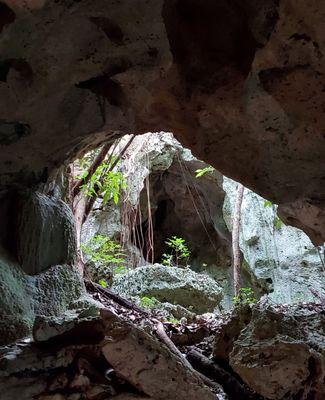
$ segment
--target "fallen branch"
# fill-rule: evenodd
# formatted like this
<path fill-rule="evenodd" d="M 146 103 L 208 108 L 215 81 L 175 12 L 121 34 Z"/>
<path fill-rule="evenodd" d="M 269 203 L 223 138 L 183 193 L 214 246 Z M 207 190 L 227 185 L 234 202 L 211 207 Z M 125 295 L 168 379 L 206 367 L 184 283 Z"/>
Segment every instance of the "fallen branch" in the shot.
<path fill-rule="evenodd" d="M 209 378 L 213 379 L 215 381 L 223 387 L 225 392 L 229 395 L 231 399 L 235 400 L 239 399 L 252 400 L 256 400 L 261 399 L 261 397 L 253 393 L 242 384 L 233 376 L 222 368 L 195 349 L 191 349 L 186 356 L 188 361 L 192 366 L 194 368 Z"/>
<path fill-rule="evenodd" d="M 200 380 L 207 386 L 213 389 L 216 393 L 220 393 L 221 389 L 220 385 L 214 382 L 209 378 L 194 368 L 184 355 L 175 345 L 172 341 L 167 334 L 163 325 L 160 321 L 156 320 L 156 332 L 158 336 L 161 340 L 169 349 L 173 353 L 179 357 L 184 366 L 190 370 Z"/>
<path fill-rule="evenodd" d="M 85 279 L 85 284 L 87 289 L 90 290 L 94 290 L 94 289 L 99 292 L 105 297 L 111 300 L 112 300 L 121 306 L 126 308 L 137 312 L 146 316 L 147 317 L 151 316 L 150 312 L 138 306 L 134 303 L 122 297 L 109 288 L 105 288 L 98 284 L 88 279 Z"/>
<path fill-rule="evenodd" d="M 176 346 L 168 336 L 162 323 L 155 319 L 151 320 L 156 323 L 156 331 L 157 335 L 164 344 L 168 347 L 170 351 L 178 357 L 184 366 L 190 370 L 193 374 L 207 386 L 213 389 L 217 396 L 216 399 L 219 399 L 218 394 L 223 393 L 221 386 L 217 383 L 214 382 L 209 378 L 194 368 L 184 355 Z M 102 287 L 102 286 L 90 280 L 85 280 L 85 284 L 88 289 L 97 291 L 107 298 L 128 309 L 139 312 L 147 317 L 151 317 L 150 312 L 140 307 L 128 300 L 120 296 L 112 291 L 111 289 Z"/>

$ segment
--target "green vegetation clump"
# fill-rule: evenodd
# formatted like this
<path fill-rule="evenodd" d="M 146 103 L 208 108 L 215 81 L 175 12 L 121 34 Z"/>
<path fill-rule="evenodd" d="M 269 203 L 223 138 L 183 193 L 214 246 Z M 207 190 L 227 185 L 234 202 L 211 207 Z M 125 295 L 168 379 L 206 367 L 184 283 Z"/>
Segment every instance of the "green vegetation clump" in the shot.
<path fill-rule="evenodd" d="M 140 298 L 140 303 L 141 307 L 152 309 L 153 308 L 158 304 L 158 300 L 154 297 L 153 297 L 144 296 Z"/>
<path fill-rule="evenodd" d="M 283 222 L 282 221 L 279 217 L 275 217 L 273 221 L 274 227 L 279 230 L 283 226 Z"/>
<path fill-rule="evenodd" d="M 201 169 L 197 169 L 195 172 L 196 179 L 197 178 L 199 178 L 203 176 L 208 173 L 210 174 L 214 172 L 215 169 L 211 166 L 209 166 Z"/>
<path fill-rule="evenodd" d="M 169 253 L 164 253 L 162 257 L 162 264 L 168 266 L 177 266 L 185 264 L 185 266 L 188 262 L 191 254 L 189 249 L 184 239 L 176 236 L 172 236 L 172 237 L 166 240 L 165 242 L 168 247 L 170 251 Z"/>
<path fill-rule="evenodd" d="M 86 195 L 90 197 L 98 197 L 102 199 L 103 206 L 111 200 L 113 200 L 115 204 L 118 204 L 119 200 L 122 190 L 126 190 L 126 182 L 122 172 L 115 170 L 116 169 L 111 170 L 112 162 L 104 161 L 97 168 L 90 178 L 88 182 L 81 186 L 81 189 L 85 191 Z M 89 171 L 85 171 L 81 178 L 81 179 L 85 179 L 88 175 Z"/>
<path fill-rule="evenodd" d="M 253 305 L 257 300 L 254 296 L 254 292 L 251 288 L 247 287 L 240 289 L 239 294 L 238 296 L 234 296 L 233 299 L 234 304 L 237 305 L 241 304 L 248 305 Z"/>

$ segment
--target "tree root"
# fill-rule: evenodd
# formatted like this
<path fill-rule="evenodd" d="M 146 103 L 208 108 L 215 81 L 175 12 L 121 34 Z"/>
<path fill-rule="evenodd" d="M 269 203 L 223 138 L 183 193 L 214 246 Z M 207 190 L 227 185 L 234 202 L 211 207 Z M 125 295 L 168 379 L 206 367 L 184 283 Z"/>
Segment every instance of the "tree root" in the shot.
<path fill-rule="evenodd" d="M 209 378 L 194 368 L 184 355 L 176 346 L 172 341 L 167 334 L 163 325 L 160 321 L 156 321 L 156 331 L 157 335 L 161 340 L 169 349 L 172 352 L 179 357 L 184 366 L 194 373 L 205 385 L 211 388 L 218 394 L 222 389 L 220 385 L 214 382 Z"/>
<path fill-rule="evenodd" d="M 191 363 L 192 367 L 199 371 L 205 376 L 210 377 L 223 387 L 226 393 L 234 400 L 238 399 L 253 400 L 260 400 L 262 399 L 259 395 L 255 394 L 241 383 L 232 375 L 219 366 L 211 360 L 206 357 L 198 351 L 192 348 L 187 354 L 187 360 Z"/>

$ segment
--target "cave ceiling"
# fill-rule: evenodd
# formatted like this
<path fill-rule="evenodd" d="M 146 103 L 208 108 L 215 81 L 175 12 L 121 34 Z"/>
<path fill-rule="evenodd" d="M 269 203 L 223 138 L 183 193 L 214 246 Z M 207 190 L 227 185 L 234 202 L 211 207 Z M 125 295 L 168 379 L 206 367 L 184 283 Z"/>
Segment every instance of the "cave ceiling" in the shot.
<path fill-rule="evenodd" d="M 286 222 L 304 229 L 316 245 L 324 241 L 325 233 L 325 2 L 317 0 L 218 0 L 57 0 L 1 0 L 0 5 L 0 184 L 3 191 L 17 184 L 30 186 L 47 180 L 59 166 L 93 146 L 128 133 L 140 134 L 151 131 L 172 131 L 184 145 L 190 147 L 195 155 L 211 164 L 224 174 L 233 178 L 279 205 L 279 213 Z"/>

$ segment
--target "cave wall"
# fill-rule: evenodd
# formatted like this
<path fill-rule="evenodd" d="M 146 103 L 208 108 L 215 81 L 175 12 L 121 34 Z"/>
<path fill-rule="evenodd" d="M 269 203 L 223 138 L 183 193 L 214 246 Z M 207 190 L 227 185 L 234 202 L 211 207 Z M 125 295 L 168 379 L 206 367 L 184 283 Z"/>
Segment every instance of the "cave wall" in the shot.
<path fill-rule="evenodd" d="M 140 133 L 163 130 L 172 131 L 199 158 L 214 166 L 224 174 L 242 182 L 254 191 L 278 204 L 282 217 L 289 223 L 300 227 L 318 244 L 324 241 L 324 162 L 325 142 L 323 133 L 324 119 L 324 52 L 325 44 L 323 28 L 325 4 L 316 0 L 268 0 L 264 2 L 228 0 L 202 2 L 198 0 L 134 0 L 131 7 L 129 1 L 93 0 L 26 1 L 2 0 L 0 26 L 0 183 L 3 190 L 18 182 L 27 186 L 44 181 L 65 161 L 99 143 L 126 133 Z"/>
<path fill-rule="evenodd" d="M 319 301 L 310 290 L 315 290 L 319 293 L 325 293 L 325 271 L 323 250 L 316 248 L 305 233 L 299 229 L 285 224 L 277 215 L 277 207 L 245 187 L 241 212 L 240 247 L 244 257 L 244 267 L 251 275 L 254 283 L 261 288 L 264 293 L 268 293 L 269 298 L 274 302 L 291 304 L 303 301 Z M 226 193 L 224 207 L 224 217 L 228 227 L 231 231 L 235 205 L 237 182 L 224 177 L 223 187 Z"/>
<path fill-rule="evenodd" d="M 37 317 L 57 316 L 75 310 L 88 309 L 94 306 L 94 302 L 88 296 L 82 279 L 75 265 L 76 240 L 73 216 L 70 208 L 60 197 L 61 189 L 53 183 L 51 193 L 46 192 L 45 186 L 27 190 L 20 188 L 11 192 L 0 205 L 0 213 L 3 217 L 0 229 L 0 345 L 6 344 L 31 334 L 34 322 Z"/>

